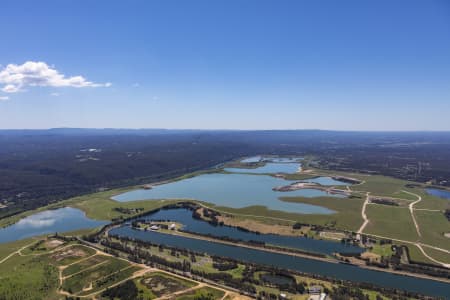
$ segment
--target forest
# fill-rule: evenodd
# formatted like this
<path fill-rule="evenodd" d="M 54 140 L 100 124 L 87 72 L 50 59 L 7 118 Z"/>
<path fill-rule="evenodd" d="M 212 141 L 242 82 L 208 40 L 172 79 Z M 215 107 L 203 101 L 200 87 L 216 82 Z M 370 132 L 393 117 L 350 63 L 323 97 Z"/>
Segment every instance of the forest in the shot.
<path fill-rule="evenodd" d="M 313 165 L 324 169 L 352 171 L 386 175 L 423 182 L 429 181 L 437 185 L 450 186 L 450 132 L 345 132 L 312 130 L 256 131 L 170 130 L 158 129 L 138 130 L 116 129 L 80 129 L 62 128 L 46 130 L 0 130 L 0 218 L 75 196 L 106 189 L 148 183 L 175 177 L 190 172 L 213 167 L 230 160 L 249 155 L 264 154 L 314 156 Z"/>

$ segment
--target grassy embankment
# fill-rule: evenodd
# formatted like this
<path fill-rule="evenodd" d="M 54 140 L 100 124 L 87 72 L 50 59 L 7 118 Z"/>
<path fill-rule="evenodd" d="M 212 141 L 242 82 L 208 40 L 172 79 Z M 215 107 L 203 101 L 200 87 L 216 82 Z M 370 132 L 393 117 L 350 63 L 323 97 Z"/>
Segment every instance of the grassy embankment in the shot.
<path fill-rule="evenodd" d="M 359 198 L 340 199 L 329 197 L 308 198 L 304 197 L 285 197 L 280 200 L 323 206 L 337 212 L 329 215 L 309 214 L 300 214 L 269 210 L 261 206 L 255 206 L 238 209 L 219 207 L 203 202 L 208 206 L 229 213 L 234 214 L 236 219 L 253 219 L 268 224 L 278 224 L 291 226 L 295 222 L 323 225 L 331 225 L 338 229 L 342 229 L 356 231 L 362 223 L 361 210 L 365 198 L 364 193 L 369 192 L 374 196 L 384 196 L 404 199 L 402 207 L 394 207 L 386 205 L 368 205 L 367 210 L 369 224 L 364 232 L 414 242 L 419 241 L 449 250 L 450 239 L 445 237 L 443 233 L 450 232 L 450 225 L 443 215 L 442 211 L 426 211 L 414 210 L 422 235 L 421 239 L 417 236 L 408 210 L 405 205 L 417 199 L 415 196 L 404 192 L 404 190 L 420 195 L 423 200 L 417 204 L 414 208 L 434 210 L 443 210 L 449 206 L 449 201 L 426 194 L 421 184 L 415 188 L 407 187 L 408 181 L 377 175 L 369 175 L 313 169 L 306 173 L 287 175 L 289 179 L 299 180 L 319 176 L 344 176 L 358 179 L 363 182 L 350 187 Z M 158 200 L 119 202 L 109 199 L 114 195 L 128 191 L 137 187 L 130 187 L 91 194 L 73 198 L 13 217 L 0 220 L 0 226 L 13 223 L 20 218 L 42 210 L 68 206 L 81 209 L 91 218 L 101 220 L 109 220 L 120 217 L 129 217 L 133 215 L 119 212 L 114 208 L 142 208 L 145 212 L 172 203 L 178 200 Z M 195 172 L 179 177 L 173 180 L 180 180 L 196 176 L 205 172 Z M 423 256 L 414 258 L 418 260 L 427 260 Z"/>

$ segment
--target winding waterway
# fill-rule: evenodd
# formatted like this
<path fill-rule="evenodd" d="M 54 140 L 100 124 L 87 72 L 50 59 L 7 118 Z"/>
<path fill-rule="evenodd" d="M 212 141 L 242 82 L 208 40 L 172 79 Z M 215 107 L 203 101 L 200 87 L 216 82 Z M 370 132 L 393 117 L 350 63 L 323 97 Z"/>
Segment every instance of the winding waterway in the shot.
<path fill-rule="evenodd" d="M 174 235 L 135 230 L 128 226 L 125 226 L 113 229 L 110 233 L 125 237 L 133 238 L 158 244 L 163 244 L 169 246 L 188 249 L 197 252 L 205 253 L 265 265 L 269 265 L 283 269 L 288 269 L 307 273 L 318 274 L 345 280 L 349 280 L 359 282 L 365 282 L 385 287 L 397 288 L 443 298 L 448 299 L 450 292 L 450 284 L 433 280 L 411 277 L 356 267 L 351 265 L 327 262 L 283 254 L 254 249 L 246 248 L 203 240 Z"/>

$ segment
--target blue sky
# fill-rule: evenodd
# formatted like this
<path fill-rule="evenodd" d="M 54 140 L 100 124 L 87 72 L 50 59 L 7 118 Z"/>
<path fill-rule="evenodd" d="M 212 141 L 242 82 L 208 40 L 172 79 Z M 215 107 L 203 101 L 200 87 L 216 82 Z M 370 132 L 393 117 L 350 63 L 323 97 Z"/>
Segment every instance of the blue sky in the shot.
<path fill-rule="evenodd" d="M 276 129 L 391 130 L 450 130 L 450 2 L 429 0 L 325 1 L 266 1 L 262 0 L 184 1 L 14 1 L 0 2 L 0 128 L 102 127 L 139 128 Z M 37 75 L 35 66 L 40 66 L 43 71 Z"/>

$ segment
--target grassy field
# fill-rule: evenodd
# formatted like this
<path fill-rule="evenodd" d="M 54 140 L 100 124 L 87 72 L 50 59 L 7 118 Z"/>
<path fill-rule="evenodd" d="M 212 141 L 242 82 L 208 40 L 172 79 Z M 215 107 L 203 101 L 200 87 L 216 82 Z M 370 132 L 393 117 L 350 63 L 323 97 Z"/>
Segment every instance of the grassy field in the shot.
<path fill-rule="evenodd" d="M 368 205 L 366 208 L 366 214 L 370 221 L 369 222 L 364 232 L 371 234 L 379 235 L 393 238 L 411 241 L 417 241 L 418 237 L 409 210 L 406 208 L 402 208 L 383 205 Z"/>
<path fill-rule="evenodd" d="M 381 244 L 376 244 L 374 245 L 373 246 L 371 252 L 384 257 L 388 257 L 392 255 L 393 253 L 392 249 L 391 248 L 392 245 L 388 244 L 380 245 Z"/>
<path fill-rule="evenodd" d="M 436 246 L 442 248 L 446 249 L 450 249 L 450 238 L 444 236 L 444 233 L 450 233 L 450 222 L 446 218 L 442 212 L 426 211 L 420 211 L 416 210 L 414 213 L 417 221 L 421 229 L 422 238 L 421 236 L 420 240 L 424 243 Z"/>
<path fill-rule="evenodd" d="M 109 257 L 108 257 L 101 255 L 93 255 L 93 256 L 70 265 L 66 268 L 63 269 L 62 274 L 64 277 L 73 275 L 74 274 L 79 272 L 84 269 L 103 263 L 110 261 Z"/>
<path fill-rule="evenodd" d="M 450 262 L 450 254 L 437 250 L 427 247 L 423 247 L 424 251 L 430 256 L 438 260 L 439 261 L 444 262 L 449 264 Z M 432 262 L 433 264 L 435 263 L 433 262 Z"/>
<path fill-rule="evenodd" d="M 424 209 L 441 210 L 445 210 L 446 208 L 450 208 L 450 201 L 434 196 L 427 194 L 424 188 L 405 188 L 405 190 L 417 194 L 422 197 L 422 201 L 415 205 L 416 210 L 417 209 Z M 417 198 L 413 199 L 416 200 Z"/>
<path fill-rule="evenodd" d="M 84 258 L 89 257 L 95 254 L 95 250 L 89 248 L 82 245 L 74 245 L 70 247 L 62 247 L 61 249 L 50 254 L 50 258 L 52 259 L 53 263 L 59 266 L 62 266 L 70 264 Z"/>
<path fill-rule="evenodd" d="M 223 291 L 219 290 L 209 287 L 203 287 L 199 288 L 176 297 L 176 300 L 186 300 L 205 299 L 221 299 L 224 295 L 225 294 Z M 199 298 L 201 297 L 206 297 L 204 298 Z"/>
<path fill-rule="evenodd" d="M 353 186 L 352 189 L 356 191 L 370 192 L 373 195 L 394 197 L 403 198 L 412 200 L 416 199 L 410 195 L 406 194 L 401 191 L 405 189 L 405 185 L 409 183 L 404 180 L 378 175 L 364 177 L 364 182 L 361 184 Z"/>
<path fill-rule="evenodd" d="M 237 218 L 249 218 L 271 224 L 291 225 L 296 222 L 300 222 L 309 224 L 328 225 L 336 228 L 350 230 L 356 230 L 363 221 L 360 212 L 364 200 L 360 198 L 339 199 L 330 197 L 318 197 L 314 198 L 298 197 L 286 197 L 280 199 L 283 201 L 309 204 L 322 206 L 335 211 L 337 213 L 327 215 L 321 214 L 301 214 L 269 210 L 262 206 L 254 206 L 238 209 L 223 207 L 215 207 L 220 211 L 235 214 Z"/>
<path fill-rule="evenodd" d="M 0 294 L 2 299 L 59 299 L 56 290 L 58 286 L 58 272 L 56 267 L 52 264 L 52 260 L 47 255 L 33 256 L 34 255 L 24 256 L 15 255 L 4 262 L 0 264 Z M 0 249 L 3 254 L 10 250 L 14 251 L 21 247 L 23 243 L 13 242 L 15 243 L 1 244 Z"/>
<path fill-rule="evenodd" d="M 30 238 L 26 239 L 25 239 L 7 243 L 0 243 L 0 261 L 4 258 L 6 257 L 13 252 L 16 251 L 25 246 L 33 243 L 36 242 L 34 239 Z"/>
<path fill-rule="evenodd" d="M 83 289 L 78 295 L 83 296 L 90 295 L 94 293 L 99 292 L 104 289 L 112 285 L 116 284 L 125 280 L 133 275 L 133 274 L 138 271 L 142 268 L 135 266 L 131 266 L 124 269 L 109 273 L 102 277 L 96 279 L 91 282 L 87 289 Z"/>
<path fill-rule="evenodd" d="M 100 279 L 118 272 L 130 266 L 129 262 L 111 257 L 106 257 L 106 263 L 100 263 L 96 266 L 92 268 L 89 268 L 74 275 L 64 279 L 62 286 L 63 290 L 67 291 L 72 294 L 76 294 L 80 293 L 84 290 L 91 292 L 99 285 L 101 286 L 101 284 L 96 284 Z M 120 274 L 126 273 L 123 270 Z M 121 278 L 124 279 L 131 275 Z"/>

